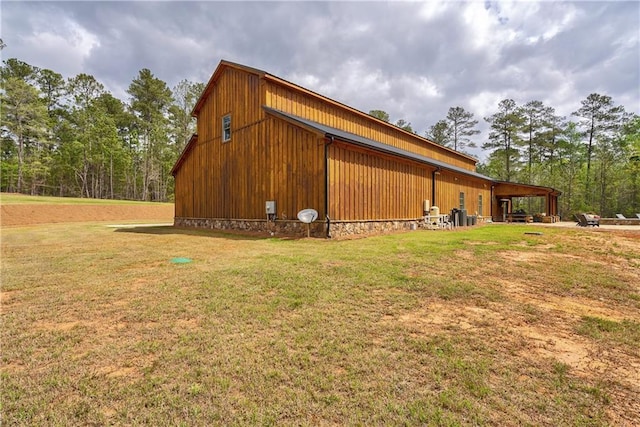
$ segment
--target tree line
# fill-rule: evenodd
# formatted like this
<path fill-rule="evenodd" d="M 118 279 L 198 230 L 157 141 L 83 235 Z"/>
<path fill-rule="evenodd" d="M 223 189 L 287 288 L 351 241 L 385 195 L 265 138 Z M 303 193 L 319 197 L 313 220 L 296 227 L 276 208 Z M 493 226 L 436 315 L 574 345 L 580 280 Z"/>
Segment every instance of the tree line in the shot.
<path fill-rule="evenodd" d="M 170 171 L 195 129 L 190 113 L 204 87 L 203 83 L 184 80 L 171 89 L 148 69 L 141 69 L 127 88 L 129 99 L 126 103 L 110 94 L 92 75 L 82 74 L 66 79 L 54 71 L 36 67 L 14 58 L 4 61 L 0 70 L 0 95 L 2 104 L 0 134 L 1 152 L 0 191 L 28 194 L 159 201 L 172 200 L 173 182 Z M 629 113 L 608 96 L 595 93 L 583 100 L 569 119 L 557 115 L 554 108 L 539 101 L 518 105 L 511 99 L 501 100 L 494 114 L 485 118 L 490 130 L 486 137 L 480 134 L 474 114 L 458 106 L 450 108 L 446 117 L 429 127 L 426 137 L 437 143 L 462 152 L 479 145 L 490 154 L 478 167 L 478 172 L 499 180 L 554 187 L 564 193 L 559 199 L 561 216 L 568 217 L 577 212 L 595 212 L 607 217 L 619 212 L 630 215 L 640 212 L 640 117 Z M 368 113 L 390 123 L 389 114 L 382 110 L 372 110 Z M 400 118 L 394 125 L 414 133 L 410 123 Z"/>
<path fill-rule="evenodd" d="M 640 212 L 640 116 L 626 112 L 624 106 L 616 105 L 610 96 L 594 93 L 583 100 L 570 119 L 557 114 L 554 108 L 536 100 L 519 105 L 512 99 L 505 99 L 499 102 L 496 112 L 484 119 L 489 125 L 489 135 L 481 145 L 490 155 L 477 166 L 478 172 L 501 181 L 553 187 L 564 193 L 559 199 L 559 210 L 562 217 L 569 219 L 577 212 L 593 212 L 608 217 L 621 213 L 633 217 Z M 447 116 L 430 126 L 425 136 L 436 143 L 463 152 L 469 148 L 476 148 L 480 132 L 477 128 L 478 123 L 473 114 L 462 107 L 450 107 Z M 369 114 L 390 123 L 388 114 L 381 110 L 371 110 Z M 524 203 L 532 214 L 531 200 L 521 201 L 520 208 Z M 400 120 L 394 125 L 412 131 L 402 126 L 406 122 Z"/>
<path fill-rule="evenodd" d="M 0 71 L 2 112 L 0 132 L 2 157 L 0 187 L 1 191 L 27 194 L 158 201 L 167 201 L 173 197 L 173 180 L 170 174 L 171 169 L 195 129 L 190 113 L 204 87 L 204 83 L 196 83 L 184 80 L 171 89 L 148 69 L 141 69 L 127 89 L 130 99 L 128 103 L 123 102 L 105 90 L 104 85 L 88 74 L 81 74 L 65 80 L 62 75 L 51 70 L 38 68 L 14 58 L 4 61 Z"/>

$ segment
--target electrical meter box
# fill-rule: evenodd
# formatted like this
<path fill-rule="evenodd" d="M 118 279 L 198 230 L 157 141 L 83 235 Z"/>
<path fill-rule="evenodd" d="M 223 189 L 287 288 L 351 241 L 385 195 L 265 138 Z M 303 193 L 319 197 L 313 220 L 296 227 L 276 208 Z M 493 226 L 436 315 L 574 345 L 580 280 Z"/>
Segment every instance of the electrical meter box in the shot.
<path fill-rule="evenodd" d="M 275 215 L 276 213 L 276 202 L 274 201 L 266 201 L 266 214 L 269 215 Z"/>

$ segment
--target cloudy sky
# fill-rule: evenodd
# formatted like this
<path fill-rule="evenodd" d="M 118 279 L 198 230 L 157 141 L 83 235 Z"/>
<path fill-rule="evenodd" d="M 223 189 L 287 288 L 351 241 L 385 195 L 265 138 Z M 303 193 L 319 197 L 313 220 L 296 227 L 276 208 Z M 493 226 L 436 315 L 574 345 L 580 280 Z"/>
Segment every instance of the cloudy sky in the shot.
<path fill-rule="evenodd" d="M 569 116 L 591 92 L 604 93 L 631 112 L 640 113 L 640 1 L 575 2 L 490 1 L 366 2 L 144 2 L 52 2 L 14 2 L 2 0 L 0 34 L 7 46 L 2 52 L 2 59 L 14 57 L 41 68 L 49 68 L 69 78 L 79 73 L 93 74 L 114 95 L 127 101 L 126 89 L 141 68 L 148 68 L 171 87 L 183 79 L 206 82 L 221 58 L 264 70 L 366 112 L 372 109 L 386 110 L 394 121 L 403 118 L 421 135 L 453 106 L 461 106 L 474 113 L 484 130 L 483 118 L 495 112 L 499 101 L 510 97 L 519 104 L 538 99 Z M 477 142 L 481 144 L 486 136 L 485 131 Z"/>

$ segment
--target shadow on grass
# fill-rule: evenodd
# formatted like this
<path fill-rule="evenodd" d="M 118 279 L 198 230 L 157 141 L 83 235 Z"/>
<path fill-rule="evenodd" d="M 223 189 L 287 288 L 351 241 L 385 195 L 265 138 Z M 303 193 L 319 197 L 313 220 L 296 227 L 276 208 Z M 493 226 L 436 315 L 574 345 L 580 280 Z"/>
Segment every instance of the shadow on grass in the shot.
<path fill-rule="evenodd" d="M 238 232 L 226 231 L 224 232 L 216 230 L 198 229 L 180 228 L 169 225 L 164 225 L 160 226 L 124 226 L 119 228 L 115 228 L 114 232 L 123 233 L 148 234 L 157 235 L 182 235 L 206 237 L 217 238 L 221 238 L 233 240 L 262 240 L 267 239 L 288 240 L 297 239 L 297 237 L 281 235 L 270 236 L 266 232 L 262 233 L 237 231 Z"/>

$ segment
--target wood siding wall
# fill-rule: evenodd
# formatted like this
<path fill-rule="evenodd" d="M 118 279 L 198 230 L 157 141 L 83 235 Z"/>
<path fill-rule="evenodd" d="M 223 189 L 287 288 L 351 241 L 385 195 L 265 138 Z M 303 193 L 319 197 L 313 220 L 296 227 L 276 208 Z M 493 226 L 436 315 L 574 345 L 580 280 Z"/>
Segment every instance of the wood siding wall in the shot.
<path fill-rule="evenodd" d="M 436 175 L 436 192 L 435 201 L 433 198 L 432 205 L 438 206 L 442 214 L 449 213 L 452 209 L 460 207 L 460 193 L 464 192 L 465 205 L 468 215 L 490 216 L 491 206 L 491 182 L 487 182 L 477 179 L 470 178 L 447 171 L 441 171 L 440 175 Z M 482 210 L 479 209 L 479 195 L 482 195 L 483 203 Z"/>
<path fill-rule="evenodd" d="M 190 218 L 218 218 L 251 219 L 265 218 L 265 201 L 275 199 L 278 217 L 295 218 L 299 210 L 311 207 L 315 209 L 324 217 L 324 138 L 265 114 L 261 107 L 260 82 L 257 75 L 227 68 L 220 78 L 198 114 L 198 140 L 185 159 L 176 174 L 176 216 Z M 222 142 L 222 116 L 231 113 L 231 141 Z"/>
<path fill-rule="evenodd" d="M 435 144 L 430 144 L 413 136 L 399 132 L 373 120 L 367 117 L 363 117 L 346 109 L 340 108 L 326 101 L 278 84 L 274 82 L 267 82 L 265 96 L 265 102 L 267 106 L 307 119 L 402 149 L 448 163 L 475 172 L 475 162 L 443 148 Z"/>
<path fill-rule="evenodd" d="M 268 167 L 270 171 L 270 179 L 269 198 L 264 200 L 276 200 L 277 216 L 281 219 L 296 219 L 298 211 L 308 208 L 312 208 L 318 211 L 320 220 L 325 218 L 325 183 L 324 138 L 276 118 L 271 118 L 268 122 L 269 130 L 267 138 L 267 143 L 271 148 Z"/>
<path fill-rule="evenodd" d="M 183 160 L 175 175 L 176 201 L 176 216 L 184 218 L 259 219 L 266 218 L 265 201 L 276 200 L 277 218 L 294 220 L 298 211 L 307 208 L 317 209 L 321 221 L 325 218 L 325 137 L 264 112 L 262 104 L 276 109 L 471 170 L 475 169 L 473 162 L 441 148 L 397 132 L 348 110 L 342 109 L 328 102 L 277 84 L 245 70 L 229 67 L 222 71 L 198 111 L 198 139 Z M 491 183 L 446 171 L 436 176 L 436 195 L 432 193 L 434 167 L 421 163 L 380 153 L 335 140 L 328 148 L 329 162 L 329 215 L 332 220 L 353 221 L 403 219 L 415 219 L 423 216 L 423 201 L 428 200 L 444 213 L 459 207 L 459 192 L 465 192 L 465 207 L 470 215 L 478 211 L 478 196 L 482 193 L 484 205 L 481 215 L 489 216 L 491 207 Z M 222 117 L 231 114 L 231 140 L 222 143 Z"/>
<path fill-rule="evenodd" d="M 332 220 L 414 219 L 423 216 L 423 200 L 430 199 L 432 189 L 431 184 L 431 169 L 425 165 L 357 148 L 338 142 L 329 145 L 330 161 L 329 169 L 330 177 L 329 215 Z"/>

